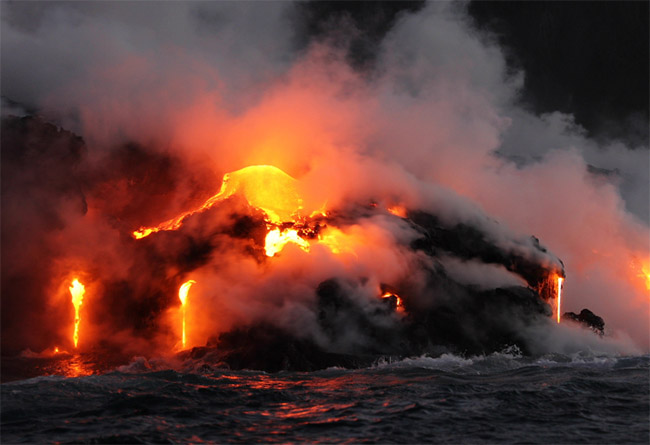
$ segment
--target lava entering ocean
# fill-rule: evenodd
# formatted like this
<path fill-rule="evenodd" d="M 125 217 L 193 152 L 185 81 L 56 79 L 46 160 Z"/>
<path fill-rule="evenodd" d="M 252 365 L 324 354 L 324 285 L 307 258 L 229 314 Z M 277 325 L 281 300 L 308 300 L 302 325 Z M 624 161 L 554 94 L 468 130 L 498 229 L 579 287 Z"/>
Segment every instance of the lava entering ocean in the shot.
<path fill-rule="evenodd" d="M 93 304 L 80 309 L 84 288 L 78 278 L 69 289 L 75 306 L 75 347 L 80 346 L 80 328 L 86 351 L 105 348 L 127 354 L 166 354 L 170 351 L 206 357 L 229 366 L 275 370 L 287 368 L 307 370 L 336 365 L 357 366 L 383 355 L 401 356 L 445 352 L 481 354 L 516 344 L 524 353 L 544 351 L 539 330 L 553 329 L 546 322 L 572 320 L 595 326 L 600 334 L 604 322 L 593 314 L 563 315 L 565 266 L 535 238 L 515 235 L 463 199 L 422 186 L 420 195 L 397 188 L 353 194 L 344 200 L 324 176 L 317 182 L 305 175 L 297 179 L 273 165 L 252 165 L 224 174 L 216 194 L 158 224 L 138 228 L 136 217 L 115 220 L 104 226 L 96 205 L 88 207 L 81 220 L 91 222 L 82 230 L 98 239 L 91 251 L 73 239 L 59 249 L 64 253 L 52 271 L 52 281 L 68 279 L 70 269 L 92 271 Z M 50 352 L 66 340 L 55 336 L 43 349 Z M 50 308 L 69 308 L 69 296 L 65 304 L 53 298 Z M 151 221 L 151 210 L 136 213 Z M 201 282 L 190 296 L 190 285 Z"/>
<path fill-rule="evenodd" d="M 267 257 L 273 257 L 282 252 L 287 243 L 294 244 L 308 255 L 312 250 L 312 245 L 323 245 L 334 255 L 339 255 L 343 252 L 350 252 L 357 256 L 352 246 L 361 245 L 367 242 L 359 232 L 353 232 L 343 218 L 332 217 L 324 205 L 306 215 L 298 181 L 276 167 L 267 165 L 258 165 L 244 168 L 224 175 L 220 191 L 197 208 L 183 213 L 156 226 L 140 228 L 132 234 L 137 240 L 158 232 L 179 230 L 186 219 L 208 210 L 231 197 L 243 197 L 249 207 L 262 213 L 266 234 L 264 238 L 264 252 Z M 512 253 L 502 252 L 509 260 L 502 260 L 510 271 L 521 275 L 529 284 L 538 290 L 532 295 L 539 295 L 540 303 L 547 301 L 554 304 L 558 324 L 560 320 L 560 305 L 562 280 L 552 268 L 548 270 L 525 257 Z M 390 214 L 400 219 L 411 229 L 415 228 L 428 236 L 442 236 L 438 233 L 440 222 L 430 215 L 415 212 L 411 217 L 404 206 L 396 205 L 383 209 L 379 208 L 375 202 L 366 207 L 386 219 Z M 377 301 L 388 302 L 389 311 L 404 315 L 408 313 L 403 298 L 382 283 Z M 185 347 L 185 300 L 189 287 L 194 281 L 190 280 L 181 287 L 179 294 L 182 303 L 183 319 L 183 347 Z M 486 243 L 482 234 L 471 233 L 481 239 L 474 241 Z M 488 246 L 477 249 L 479 259 Z M 453 252 L 457 247 L 438 246 Z M 495 253 L 485 253 L 484 260 Z M 466 259 L 472 259 L 476 253 L 471 253 Z M 321 319 L 326 312 L 321 308 Z M 559 262 L 553 268 L 562 267 Z M 417 306 L 417 299 L 411 305 Z"/>
<path fill-rule="evenodd" d="M 85 288 L 83 284 L 82 285 L 76 277 L 72 283 L 69 289 L 72 296 L 72 303 L 74 307 L 75 314 L 74 323 L 74 328 L 73 337 L 74 347 L 77 348 L 79 340 L 79 327 L 81 319 L 80 316 L 80 306 L 82 305 L 85 292 Z"/>
<path fill-rule="evenodd" d="M 181 339 L 183 349 L 186 347 L 186 310 L 187 298 L 189 290 L 192 285 L 196 283 L 194 280 L 188 280 L 187 282 L 183 283 L 179 289 L 179 298 L 181 302 L 182 320 L 182 334 Z"/>

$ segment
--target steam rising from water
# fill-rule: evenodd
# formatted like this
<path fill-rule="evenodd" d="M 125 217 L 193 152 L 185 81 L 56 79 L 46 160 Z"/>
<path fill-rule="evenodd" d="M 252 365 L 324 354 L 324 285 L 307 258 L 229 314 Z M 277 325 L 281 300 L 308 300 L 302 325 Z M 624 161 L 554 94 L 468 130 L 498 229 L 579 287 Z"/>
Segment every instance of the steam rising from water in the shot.
<path fill-rule="evenodd" d="M 359 216 L 341 229 L 346 241 L 340 256 L 326 249 L 312 249 L 309 255 L 289 244 L 281 254 L 262 264 L 243 252 L 252 247 L 250 240 L 222 234 L 212 239 L 212 250 L 196 242 L 213 229 L 232 225 L 231 209 L 255 219 L 240 200 L 188 222 L 182 238 L 155 234 L 143 248 L 128 235 L 137 228 L 167 220 L 204 202 L 219 190 L 221 175 L 251 165 L 274 165 L 300 181 L 305 208 L 347 209 L 353 204 L 375 202 L 385 208 L 395 205 L 431 211 L 448 223 L 465 223 L 488 233 L 495 244 L 534 254 L 524 234 L 536 234 L 553 253 L 537 259 L 552 265 L 562 258 L 566 273 L 562 307 L 576 312 L 586 306 L 605 318 L 608 328 L 648 351 L 648 293 L 639 269 L 648 265 L 648 149 L 614 143 L 604 146 L 586 138 L 568 115 L 536 116 L 514 105 L 524 74 L 507 75 L 502 50 L 470 26 L 462 6 L 434 2 L 418 12 L 402 14 L 378 47 L 376 67 L 369 74 L 356 71 L 346 62 L 345 49 L 323 40 L 295 52 L 287 25 L 291 4 L 163 3 L 159 15 L 148 15 L 141 4 L 72 4 L 47 5 L 33 26 L 19 20 L 20 5 L 11 5 L 3 19 L 3 93 L 38 106 L 47 117 L 80 132 L 87 144 L 87 154 L 79 157 L 71 171 L 83 186 L 82 198 L 70 191 L 52 192 L 48 182 L 35 186 L 29 172 L 13 174 L 26 192 L 4 191 L 3 234 L 7 228 L 21 240 L 18 226 L 32 227 L 39 235 L 26 252 L 20 242 L 2 242 L 12 261 L 3 260 L 3 275 L 16 276 L 35 268 L 34 257 L 49 264 L 39 270 L 41 286 L 31 290 L 43 331 L 58 331 L 49 317 L 66 313 L 62 284 L 71 270 L 85 270 L 89 294 L 104 296 L 88 308 L 88 338 L 99 338 L 108 330 L 112 341 L 137 351 L 153 344 L 164 349 L 175 326 L 171 302 L 181 282 L 191 278 L 199 283 L 187 313 L 197 324 L 187 340 L 195 346 L 232 327 L 253 320 L 270 320 L 299 334 L 323 338 L 315 331 L 314 288 L 331 276 L 346 277 L 346 285 L 362 306 L 373 306 L 381 282 L 411 281 L 414 288 L 426 284 L 415 265 L 426 260 L 404 247 L 417 235 L 405 222 L 383 215 Z M 462 281 L 487 286 L 518 281 L 510 273 L 450 260 L 445 266 Z M 567 328 L 550 326 L 528 328 L 543 353 L 576 341 Z M 161 313 L 159 332 L 144 335 L 130 320 L 139 311 Z M 17 326 L 3 323 L 6 344 L 18 344 Z M 41 79 L 39 66 L 59 57 L 54 75 Z M 345 332 L 341 343 L 363 344 L 362 333 Z M 38 204 L 11 197 L 38 197 L 50 212 L 40 215 Z M 39 331 L 37 338 L 23 337 L 27 346 L 48 336 Z M 16 302 L 8 314 L 22 314 L 25 309 Z M 191 259 L 174 257 L 181 251 L 192 251 Z M 116 148 L 127 142 L 140 145 Z M 77 208 L 82 199 L 88 210 Z"/>

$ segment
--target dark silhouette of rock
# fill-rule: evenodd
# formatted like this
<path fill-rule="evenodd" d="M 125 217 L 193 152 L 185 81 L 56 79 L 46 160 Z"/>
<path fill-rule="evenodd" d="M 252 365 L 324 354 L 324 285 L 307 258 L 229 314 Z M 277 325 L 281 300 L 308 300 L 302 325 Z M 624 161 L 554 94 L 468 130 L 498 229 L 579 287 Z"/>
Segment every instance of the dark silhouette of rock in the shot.
<path fill-rule="evenodd" d="M 585 325 L 593 330 L 600 335 L 604 335 L 604 328 L 605 324 L 603 319 L 595 314 L 589 310 L 585 308 L 578 315 L 573 312 L 565 312 L 562 317 L 567 320 L 571 320 Z"/>
<path fill-rule="evenodd" d="M 307 372 L 335 366 L 349 368 L 355 368 L 369 366 L 375 358 L 371 356 L 343 354 L 330 352 L 325 350 L 310 339 L 300 338 L 284 330 L 266 323 L 262 323 L 251 326 L 239 328 L 220 335 L 215 353 L 210 355 L 209 360 L 226 365 L 232 369 L 240 369 L 263 370 L 268 372 L 289 371 Z"/>

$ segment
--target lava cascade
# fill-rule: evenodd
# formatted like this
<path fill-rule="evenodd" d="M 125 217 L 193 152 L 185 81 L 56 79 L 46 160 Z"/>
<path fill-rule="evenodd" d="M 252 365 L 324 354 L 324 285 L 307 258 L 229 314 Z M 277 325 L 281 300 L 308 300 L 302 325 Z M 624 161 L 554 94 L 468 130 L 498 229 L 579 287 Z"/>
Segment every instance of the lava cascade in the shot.
<path fill-rule="evenodd" d="M 184 283 L 180 286 L 178 295 L 181 302 L 182 320 L 182 336 L 181 340 L 183 349 L 186 347 L 186 317 L 187 299 L 190 287 L 197 282 L 193 280 L 189 280 Z"/>
<path fill-rule="evenodd" d="M 85 288 L 83 284 L 82 285 L 76 277 L 69 288 L 69 290 L 72 296 L 72 303 L 75 309 L 74 330 L 73 337 L 74 347 L 77 348 L 79 340 L 79 328 L 81 319 L 80 316 L 80 306 L 82 305 L 85 292 Z"/>

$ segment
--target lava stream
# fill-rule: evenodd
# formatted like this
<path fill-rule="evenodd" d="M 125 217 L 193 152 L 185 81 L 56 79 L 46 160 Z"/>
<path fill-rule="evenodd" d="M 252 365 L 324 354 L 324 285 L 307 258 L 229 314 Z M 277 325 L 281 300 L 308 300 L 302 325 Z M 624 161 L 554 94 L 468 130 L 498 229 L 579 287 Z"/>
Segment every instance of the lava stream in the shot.
<path fill-rule="evenodd" d="M 561 319 L 561 307 L 562 287 L 564 279 L 562 277 L 558 277 L 557 280 L 557 323 L 560 323 Z"/>
<path fill-rule="evenodd" d="M 285 245 L 289 243 L 289 242 L 297 244 L 300 248 L 306 252 L 309 252 L 310 248 L 310 244 L 304 239 L 299 236 L 298 231 L 294 229 L 290 229 L 282 231 L 278 228 L 275 228 L 268 233 L 265 239 L 265 252 L 267 256 L 272 257 L 283 249 Z"/>
<path fill-rule="evenodd" d="M 72 296 L 72 302 L 74 306 L 75 310 L 75 319 L 73 339 L 75 349 L 78 345 L 79 336 L 80 314 L 80 307 L 83 301 L 83 297 L 85 292 L 85 288 L 83 284 L 82 285 L 76 277 L 69 288 L 70 292 Z"/>
<path fill-rule="evenodd" d="M 264 211 L 268 221 L 274 224 L 293 220 L 302 209 L 302 200 L 298 193 L 295 179 L 277 167 L 266 165 L 252 165 L 233 172 L 226 173 L 223 177 L 220 191 L 211 197 L 198 208 L 183 213 L 171 219 L 152 227 L 142 227 L 132 233 L 134 238 L 141 239 L 153 233 L 164 231 L 175 230 L 181 227 L 185 219 L 194 214 L 208 209 L 218 202 L 222 201 L 238 193 L 244 196 L 250 205 Z"/>
<path fill-rule="evenodd" d="M 189 290 L 192 285 L 196 283 L 194 280 L 189 280 L 182 284 L 179 290 L 179 298 L 181 302 L 182 314 L 182 347 L 185 348 L 186 344 L 186 307 L 187 297 Z"/>

